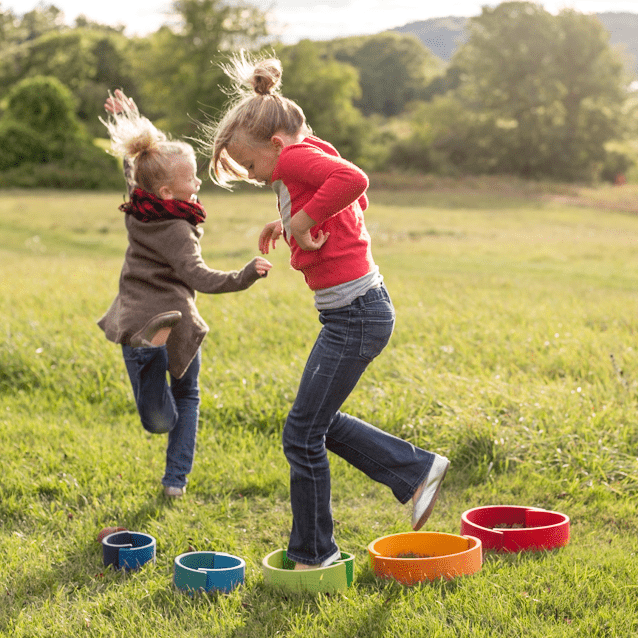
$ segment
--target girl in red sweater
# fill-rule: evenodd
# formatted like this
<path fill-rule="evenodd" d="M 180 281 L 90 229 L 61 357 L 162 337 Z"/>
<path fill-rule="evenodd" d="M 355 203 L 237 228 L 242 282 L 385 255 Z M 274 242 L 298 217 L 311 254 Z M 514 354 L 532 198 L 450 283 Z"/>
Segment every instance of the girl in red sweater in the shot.
<path fill-rule="evenodd" d="M 250 60 L 243 54 L 223 68 L 235 83 L 236 97 L 220 122 L 205 127 L 212 156 L 210 170 L 214 182 L 226 187 L 234 180 L 270 185 L 277 195 L 280 218 L 265 225 L 259 239 L 259 250 L 266 255 L 282 235 L 291 250 L 291 267 L 301 271 L 312 291 L 322 327 L 306 365 L 295 401 L 283 429 L 284 452 L 290 466 L 290 483 L 293 523 L 287 553 L 298 569 L 327 566 L 342 557 L 333 536 L 329 463 L 326 450 L 336 453 L 371 478 L 390 487 L 400 503 L 413 502 L 412 527 L 418 531 L 430 515 L 450 462 L 444 457 L 419 448 L 339 410 L 369 364 L 387 345 L 394 327 L 395 313 L 382 277 L 372 257 L 370 237 L 365 225 L 363 212 L 367 207 L 368 176 L 356 166 L 342 158 L 331 144 L 313 136 L 300 107 L 279 93 L 282 70 L 278 59 Z"/>

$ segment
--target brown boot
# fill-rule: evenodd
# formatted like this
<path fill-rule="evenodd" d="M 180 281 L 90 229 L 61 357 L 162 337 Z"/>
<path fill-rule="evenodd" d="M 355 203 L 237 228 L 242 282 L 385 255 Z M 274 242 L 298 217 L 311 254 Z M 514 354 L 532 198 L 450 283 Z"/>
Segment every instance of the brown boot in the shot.
<path fill-rule="evenodd" d="M 171 311 L 156 315 L 147 322 L 142 329 L 133 336 L 130 341 L 131 347 L 156 347 L 165 345 L 171 330 L 181 319 L 182 315 L 180 311 Z"/>

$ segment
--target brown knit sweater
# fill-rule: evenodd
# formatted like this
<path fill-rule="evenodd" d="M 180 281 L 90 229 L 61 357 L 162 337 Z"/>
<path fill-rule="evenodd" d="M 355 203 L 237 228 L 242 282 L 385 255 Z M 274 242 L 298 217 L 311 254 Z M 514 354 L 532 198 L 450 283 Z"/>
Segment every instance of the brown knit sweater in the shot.
<path fill-rule="evenodd" d="M 200 240 L 203 230 L 181 219 L 142 223 L 128 213 L 125 217 L 129 241 L 119 283 L 119 293 L 106 313 L 98 322 L 109 340 L 121 344 L 127 344 L 132 336 L 143 327 L 148 320 L 160 313 L 175 310 L 182 312 L 182 319 L 172 330 L 167 343 L 170 373 L 177 378 L 182 377 L 195 356 L 209 328 L 195 306 L 196 291 L 204 293 L 220 293 L 240 291 L 248 288 L 260 277 L 256 270 L 254 259 L 241 270 L 228 272 L 211 269 L 205 263 L 201 255 Z"/>

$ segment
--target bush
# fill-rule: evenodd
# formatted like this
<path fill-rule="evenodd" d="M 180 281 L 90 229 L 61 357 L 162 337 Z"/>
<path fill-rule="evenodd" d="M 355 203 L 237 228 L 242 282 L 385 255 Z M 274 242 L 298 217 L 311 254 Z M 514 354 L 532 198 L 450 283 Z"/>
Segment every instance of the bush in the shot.
<path fill-rule="evenodd" d="M 42 163 L 47 161 L 49 155 L 45 144 L 34 130 L 21 122 L 7 121 L 0 123 L 0 147 L 2 151 L 0 155 L 0 170 L 5 170 L 26 163 Z"/>
<path fill-rule="evenodd" d="M 8 107 L 0 123 L 0 148 L 4 149 L 0 157 L 0 187 L 47 187 L 81 189 L 121 188 L 123 182 L 117 161 L 95 145 L 75 116 L 72 94 L 56 78 L 36 77 L 23 80 L 12 88 L 7 99 Z"/>
<path fill-rule="evenodd" d="M 61 160 L 41 163 L 31 161 L 22 163 L 11 168 L 0 170 L 0 188 L 57 188 L 90 190 L 111 189 L 124 189 L 124 181 L 116 159 L 95 146 L 78 146 L 74 148 L 70 146 L 66 150 Z"/>
<path fill-rule="evenodd" d="M 81 132 L 81 125 L 75 116 L 73 96 L 67 87 L 54 77 L 36 76 L 23 80 L 12 87 L 7 98 L 7 107 L 5 118 L 15 121 L 20 122 L 47 139 L 66 139 L 79 136 Z"/>
<path fill-rule="evenodd" d="M 448 97 L 436 96 L 430 103 L 415 102 L 411 105 L 403 122 L 403 129 L 410 132 L 407 136 L 400 137 L 391 145 L 390 158 L 390 168 L 426 173 L 430 172 L 443 175 L 454 175 L 461 169 L 471 172 L 467 165 L 467 150 L 466 139 L 471 126 L 467 113 L 455 99 Z"/>
<path fill-rule="evenodd" d="M 600 172 L 600 178 L 605 181 L 613 183 L 619 182 L 636 163 L 627 153 L 620 151 L 612 150 L 607 152 L 604 163 Z"/>

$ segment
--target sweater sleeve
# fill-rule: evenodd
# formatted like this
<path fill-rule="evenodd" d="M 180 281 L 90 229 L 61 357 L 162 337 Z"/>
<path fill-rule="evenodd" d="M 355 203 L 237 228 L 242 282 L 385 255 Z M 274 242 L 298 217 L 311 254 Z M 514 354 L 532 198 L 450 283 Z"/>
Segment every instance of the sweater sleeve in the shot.
<path fill-rule="evenodd" d="M 177 278 L 192 289 L 202 293 L 215 294 L 245 290 L 261 277 L 256 270 L 256 258 L 246 264 L 241 270 L 223 271 L 210 268 L 203 259 L 197 230 L 186 222 L 176 225 L 167 240 L 171 243 L 167 246 L 167 258 L 173 269 Z"/>
<path fill-rule="evenodd" d="M 303 209 L 316 223 L 321 223 L 359 200 L 364 210 L 366 206 L 365 192 L 369 185 L 368 177 L 361 169 L 340 157 L 327 154 L 320 149 L 301 145 L 288 147 L 282 154 L 278 168 L 281 172 L 294 181 L 308 184 L 314 191 L 314 195 L 303 205 Z"/>

